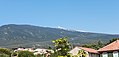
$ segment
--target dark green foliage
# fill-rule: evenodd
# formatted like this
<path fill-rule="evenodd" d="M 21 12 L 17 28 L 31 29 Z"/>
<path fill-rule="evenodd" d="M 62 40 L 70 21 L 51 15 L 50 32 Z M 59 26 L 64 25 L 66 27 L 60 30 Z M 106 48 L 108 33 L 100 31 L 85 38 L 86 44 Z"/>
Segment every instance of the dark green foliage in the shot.
<path fill-rule="evenodd" d="M 99 40 L 97 44 L 86 44 L 81 46 L 83 47 L 92 48 L 98 50 L 98 49 L 103 47 L 104 45 L 105 44 L 100 41 Z"/>
<path fill-rule="evenodd" d="M 84 44 L 86 45 L 82 45 L 82 47 L 93 48 L 93 49 L 97 49 L 97 46 L 94 44 Z"/>
<path fill-rule="evenodd" d="M 98 49 L 103 47 L 119 39 L 119 38 L 114 38 L 110 40 L 109 41 L 109 42 L 105 44 L 100 41 L 99 40 L 97 44 L 88 44 L 82 45 L 83 47 L 92 48 L 98 50 Z"/>
<path fill-rule="evenodd" d="M 32 52 L 26 51 L 19 51 L 18 53 L 18 57 L 35 57 L 35 56 Z"/>
<path fill-rule="evenodd" d="M 18 53 L 16 52 L 12 52 L 12 56 L 17 56 Z"/>
<path fill-rule="evenodd" d="M 0 48 L 0 54 L 3 54 L 0 56 L 11 56 L 11 53 L 9 49 L 5 48 Z"/>
<path fill-rule="evenodd" d="M 55 51 L 55 53 L 51 53 L 51 57 L 58 57 L 58 55 Z"/>
<path fill-rule="evenodd" d="M 35 57 L 46 57 L 46 55 L 44 54 L 37 54 L 39 55 L 35 55 Z"/>
<path fill-rule="evenodd" d="M 48 49 L 52 49 L 53 48 L 49 46 Z"/>
<path fill-rule="evenodd" d="M 11 57 L 9 55 L 5 54 L 0 54 L 0 57 Z"/>
<path fill-rule="evenodd" d="M 119 40 L 119 38 L 114 38 L 110 40 L 109 41 L 106 45 L 107 45 L 117 40 Z"/>

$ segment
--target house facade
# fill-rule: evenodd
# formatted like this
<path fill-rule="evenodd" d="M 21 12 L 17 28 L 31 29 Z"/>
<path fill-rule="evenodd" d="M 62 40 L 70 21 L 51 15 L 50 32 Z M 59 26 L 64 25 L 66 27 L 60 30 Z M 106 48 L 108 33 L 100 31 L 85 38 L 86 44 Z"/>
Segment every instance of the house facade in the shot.
<path fill-rule="evenodd" d="M 74 56 L 77 55 L 80 50 L 84 50 L 86 53 L 86 57 L 99 57 L 99 55 L 97 51 L 97 50 L 92 49 L 90 48 L 80 47 L 76 47 L 69 52 L 69 53 Z"/>
<path fill-rule="evenodd" d="M 98 52 L 100 53 L 100 57 L 119 57 L 119 40 L 117 40 L 108 45 L 104 47 L 99 49 Z"/>
<path fill-rule="evenodd" d="M 119 57 L 119 40 L 117 40 L 107 45 L 102 48 L 98 49 L 100 50 L 95 50 L 90 48 L 80 47 L 76 47 L 69 52 L 70 53 L 73 55 L 77 55 L 79 51 L 80 50 L 84 50 L 86 52 L 87 56 L 85 57 Z"/>

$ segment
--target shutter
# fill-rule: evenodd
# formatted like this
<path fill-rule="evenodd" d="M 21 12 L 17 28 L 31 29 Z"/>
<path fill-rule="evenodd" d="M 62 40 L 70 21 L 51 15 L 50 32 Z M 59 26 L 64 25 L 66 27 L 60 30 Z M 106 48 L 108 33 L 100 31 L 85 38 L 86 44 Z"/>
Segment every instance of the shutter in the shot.
<path fill-rule="evenodd" d="M 108 57 L 113 57 L 113 53 L 108 53 Z"/>
<path fill-rule="evenodd" d="M 100 57 L 102 57 L 102 54 L 100 54 Z"/>

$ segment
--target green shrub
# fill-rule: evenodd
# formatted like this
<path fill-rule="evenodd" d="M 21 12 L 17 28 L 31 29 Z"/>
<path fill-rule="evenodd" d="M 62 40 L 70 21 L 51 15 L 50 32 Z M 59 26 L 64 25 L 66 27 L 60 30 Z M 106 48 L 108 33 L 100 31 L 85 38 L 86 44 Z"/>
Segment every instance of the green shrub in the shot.
<path fill-rule="evenodd" d="M 0 54 L 0 57 L 11 57 L 9 55 L 5 54 Z"/>
<path fill-rule="evenodd" d="M 9 49 L 5 48 L 0 48 L 0 53 L 1 55 L 0 56 L 9 56 L 10 57 L 11 55 L 11 51 Z"/>
<path fill-rule="evenodd" d="M 12 56 L 17 56 L 17 52 L 12 52 Z"/>
<path fill-rule="evenodd" d="M 18 53 L 18 57 L 35 57 L 35 56 L 32 52 L 26 51 L 19 51 Z"/>
<path fill-rule="evenodd" d="M 41 54 L 43 55 L 39 54 L 35 56 L 38 57 L 46 57 L 45 54 Z"/>

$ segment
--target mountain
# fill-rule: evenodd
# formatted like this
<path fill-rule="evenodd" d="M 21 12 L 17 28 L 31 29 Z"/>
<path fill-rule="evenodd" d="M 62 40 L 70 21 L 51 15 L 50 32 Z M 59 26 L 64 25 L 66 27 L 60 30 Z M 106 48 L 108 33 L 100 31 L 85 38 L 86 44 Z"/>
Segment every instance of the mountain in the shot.
<path fill-rule="evenodd" d="M 106 34 L 98 33 L 85 32 L 73 31 L 62 29 L 57 28 L 43 27 L 36 26 L 30 25 L 19 25 L 13 24 L 10 24 L 6 25 L 0 26 L 0 47 L 15 47 L 24 46 L 26 47 L 39 46 L 41 47 L 50 46 L 52 45 L 51 41 L 57 39 L 61 37 L 69 37 L 68 40 L 73 44 L 77 44 L 75 45 L 79 44 L 94 43 L 95 43 L 100 40 L 104 42 L 104 43 L 109 41 L 110 39 L 115 38 L 119 38 L 119 35 Z"/>

